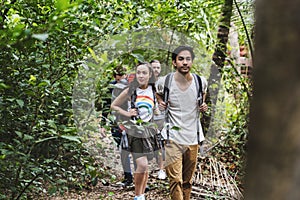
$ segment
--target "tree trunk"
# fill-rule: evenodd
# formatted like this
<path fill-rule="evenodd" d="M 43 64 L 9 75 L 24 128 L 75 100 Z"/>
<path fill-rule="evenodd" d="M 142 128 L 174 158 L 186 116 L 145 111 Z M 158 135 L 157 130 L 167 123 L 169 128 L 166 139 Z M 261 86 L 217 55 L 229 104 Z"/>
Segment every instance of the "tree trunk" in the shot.
<path fill-rule="evenodd" d="M 267 200 L 282 199 L 296 200 L 300 199 L 300 192 L 299 188 L 300 184 L 300 125 L 299 121 L 300 117 L 300 66 L 299 46 L 300 42 L 300 14 L 299 9 L 300 5 L 300 1 L 264 0 L 256 1 L 256 17 L 254 75 L 254 93 L 253 100 L 250 111 L 250 120 L 249 151 L 248 162 L 246 172 L 246 184 L 245 197 L 252 200 L 261 199 Z"/>
<path fill-rule="evenodd" d="M 225 58 L 227 57 L 226 53 L 227 49 L 226 44 L 227 46 L 230 24 L 233 7 L 233 0 L 225 0 L 225 2 L 222 11 L 222 16 L 220 21 L 220 25 L 218 30 L 218 34 L 217 36 L 218 42 L 216 46 L 215 51 L 212 57 L 212 58 L 215 63 L 216 64 L 212 64 L 211 69 L 210 76 L 208 80 L 208 85 L 210 86 L 207 97 L 207 101 L 211 106 L 211 113 L 208 117 L 206 114 L 203 118 L 202 122 L 204 127 L 205 132 L 206 132 L 211 122 L 211 117 L 214 115 L 215 107 L 217 100 L 218 92 L 220 88 L 219 87 L 221 76 L 220 70 L 224 67 Z M 214 130 L 210 131 L 214 132 Z"/>
<path fill-rule="evenodd" d="M 216 64 L 218 67 L 222 68 L 224 65 L 225 58 L 227 57 L 226 54 L 227 49 L 226 46 L 228 39 L 230 24 L 232 14 L 233 4 L 233 0 L 225 0 L 224 6 L 222 10 L 222 17 L 221 19 L 217 37 L 218 38 L 218 42 L 215 51 L 213 55 L 213 60 Z"/>

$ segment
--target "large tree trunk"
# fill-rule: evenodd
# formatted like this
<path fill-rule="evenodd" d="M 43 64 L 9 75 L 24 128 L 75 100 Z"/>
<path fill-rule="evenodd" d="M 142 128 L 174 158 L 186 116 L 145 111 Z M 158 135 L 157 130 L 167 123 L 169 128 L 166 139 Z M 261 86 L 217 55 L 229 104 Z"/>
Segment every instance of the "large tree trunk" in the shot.
<path fill-rule="evenodd" d="M 268 200 L 281 199 L 296 200 L 300 199 L 300 125 L 299 121 L 300 117 L 300 57 L 299 53 L 300 37 L 300 1 L 264 0 L 256 1 L 256 17 L 254 75 L 254 97 L 251 105 L 250 118 L 249 153 L 246 174 L 246 188 L 245 197 L 252 200 L 261 199 Z"/>

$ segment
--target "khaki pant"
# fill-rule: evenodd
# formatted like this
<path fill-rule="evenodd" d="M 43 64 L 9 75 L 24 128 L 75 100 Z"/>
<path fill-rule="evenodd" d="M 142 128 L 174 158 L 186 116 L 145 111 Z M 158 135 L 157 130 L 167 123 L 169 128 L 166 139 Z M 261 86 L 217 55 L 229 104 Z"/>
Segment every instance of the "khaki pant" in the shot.
<path fill-rule="evenodd" d="M 180 145 L 170 141 L 169 144 L 166 144 L 166 169 L 167 175 L 170 181 L 170 194 L 172 200 L 189 200 L 192 189 L 192 181 L 193 175 L 196 169 L 197 157 L 198 149 L 198 145 L 192 145 L 188 146 L 184 145 Z"/>

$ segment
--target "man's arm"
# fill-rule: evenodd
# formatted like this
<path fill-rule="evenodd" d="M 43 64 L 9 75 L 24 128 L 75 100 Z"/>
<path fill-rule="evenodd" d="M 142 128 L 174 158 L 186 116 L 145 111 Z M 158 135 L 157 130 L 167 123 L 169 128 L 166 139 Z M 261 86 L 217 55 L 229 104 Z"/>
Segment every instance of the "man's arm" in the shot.
<path fill-rule="evenodd" d="M 201 79 L 203 91 L 202 89 L 202 97 L 203 103 L 201 104 L 199 108 L 201 112 L 206 112 L 208 109 L 208 107 L 205 101 L 206 101 L 207 92 L 208 84 L 207 80 L 203 77 L 202 76 L 200 77 Z"/>
<path fill-rule="evenodd" d="M 206 112 L 208 110 L 208 106 L 205 101 L 206 99 L 206 94 L 208 93 L 202 93 L 203 101 L 203 102 L 200 106 L 199 108 L 201 112 Z"/>

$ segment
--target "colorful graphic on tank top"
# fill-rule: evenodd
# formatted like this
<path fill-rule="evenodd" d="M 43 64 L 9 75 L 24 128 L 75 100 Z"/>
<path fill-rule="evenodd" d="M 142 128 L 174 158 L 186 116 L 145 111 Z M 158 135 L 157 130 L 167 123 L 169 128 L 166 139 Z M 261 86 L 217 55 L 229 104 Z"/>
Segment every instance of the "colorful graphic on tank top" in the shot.
<path fill-rule="evenodd" d="M 149 122 L 152 119 L 153 115 L 154 100 L 153 96 L 153 92 L 151 86 L 150 86 L 145 90 L 137 88 L 137 96 L 135 104 L 138 109 L 139 115 L 141 119 L 145 122 Z"/>

